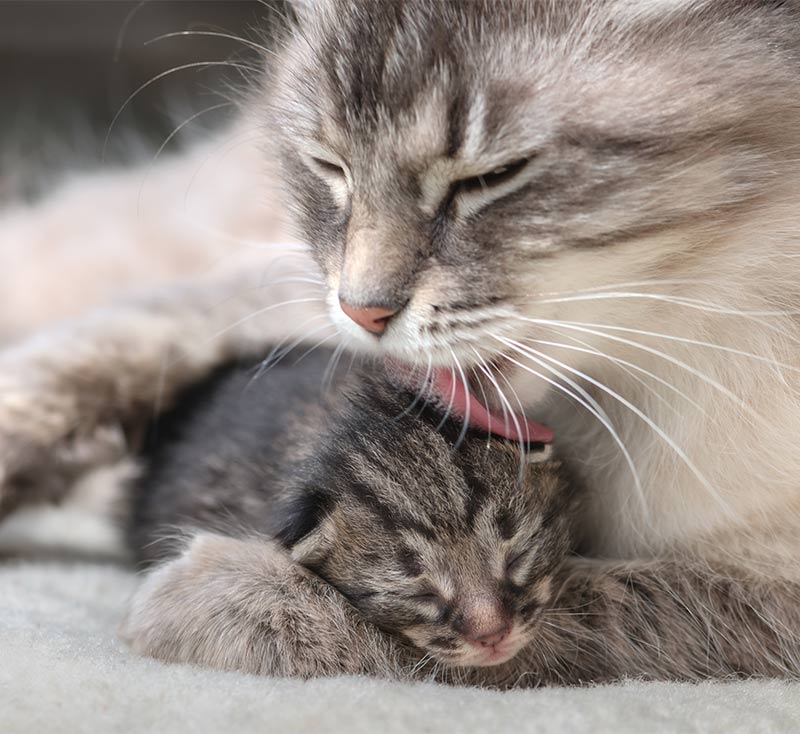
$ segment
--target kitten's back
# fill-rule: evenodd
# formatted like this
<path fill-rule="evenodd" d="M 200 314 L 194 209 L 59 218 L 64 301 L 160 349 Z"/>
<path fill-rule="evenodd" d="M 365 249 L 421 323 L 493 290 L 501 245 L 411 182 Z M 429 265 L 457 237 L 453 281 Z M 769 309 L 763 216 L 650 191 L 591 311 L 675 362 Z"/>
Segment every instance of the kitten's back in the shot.
<path fill-rule="evenodd" d="M 319 349 L 310 354 L 292 353 L 265 371 L 258 364 L 228 364 L 178 398 L 173 409 L 159 417 L 150 428 L 142 456 L 143 472 L 131 493 L 132 511 L 130 515 L 129 540 L 139 561 L 148 564 L 173 554 L 175 533 L 198 527 L 254 532 L 273 533 L 274 502 L 286 482 L 287 467 L 313 451 L 316 436 L 321 431 L 346 375 L 341 366 L 332 371 L 329 383 L 326 371 L 333 355 L 330 350 Z"/>

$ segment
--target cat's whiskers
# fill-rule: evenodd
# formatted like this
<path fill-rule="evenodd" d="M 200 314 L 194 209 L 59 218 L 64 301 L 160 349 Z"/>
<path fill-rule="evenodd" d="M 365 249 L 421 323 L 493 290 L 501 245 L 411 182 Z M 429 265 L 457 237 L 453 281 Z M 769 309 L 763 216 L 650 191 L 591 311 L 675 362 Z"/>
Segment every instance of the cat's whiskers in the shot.
<path fill-rule="evenodd" d="M 291 353 L 302 343 L 312 336 L 327 328 L 335 328 L 334 325 L 327 322 L 309 332 L 303 332 L 303 329 L 309 324 L 322 319 L 327 319 L 327 314 L 317 314 L 306 319 L 291 332 L 289 336 L 277 343 L 263 361 L 266 369 L 270 369 L 275 365 L 282 361 L 287 355 Z M 297 336 L 287 345 L 286 343 L 291 337 L 295 335 L 298 331 L 302 332 Z"/>
<path fill-rule="evenodd" d="M 481 371 L 494 387 L 500 401 L 503 414 L 504 426 L 504 430 L 507 435 L 510 431 L 509 415 L 511 416 L 519 433 L 522 433 L 519 422 L 510 406 L 508 401 L 499 384 L 494 377 L 488 364 L 476 348 L 472 348 L 478 361 L 477 365 L 479 370 Z M 488 426 L 491 431 L 491 418 Z"/>
<path fill-rule="evenodd" d="M 530 305 L 562 303 L 616 299 L 649 299 L 682 306 L 717 314 L 738 316 L 751 319 L 763 324 L 759 319 L 763 317 L 773 317 L 796 316 L 800 314 L 799 310 L 745 310 L 735 309 L 715 302 L 684 296 L 668 295 L 657 293 L 651 293 L 616 291 L 611 290 L 568 296 L 541 298 L 526 303 Z"/>
<path fill-rule="evenodd" d="M 505 382 L 507 387 L 511 392 L 517 404 L 519 411 L 519 415 L 523 418 L 523 423 L 526 427 L 526 435 L 520 434 L 519 444 L 520 448 L 520 457 L 519 482 L 521 483 L 524 478 L 526 447 L 527 443 L 526 439 L 527 433 L 527 418 L 523 404 L 517 392 L 508 378 L 501 370 L 498 370 L 499 375 Z"/>
<path fill-rule="evenodd" d="M 456 392 L 456 388 L 455 369 L 451 365 L 450 369 L 451 375 L 451 393 L 449 403 L 443 416 L 436 428 L 437 432 L 441 430 L 444 425 L 445 425 L 451 414 L 455 400 Z"/>
<path fill-rule="evenodd" d="M 577 326 L 587 326 L 657 338 L 669 341 L 712 349 L 726 353 L 751 359 L 765 363 L 777 368 L 800 373 L 800 368 L 765 356 L 719 344 L 682 336 L 632 328 L 614 325 L 598 324 L 591 322 L 572 321 L 566 320 L 559 323 Z M 755 319 L 760 324 L 761 320 Z"/>
<path fill-rule="evenodd" d="M 206 343 L 212 342 L 234 329 L 257 317 L 288 305 L 293 305 L 311 303 L 325 303 L 324 297 L 308 297 L 302 298 L 290 299 L 258 309 L 230 324 L 207 338 Z"/>
<path fill-rule="evenodd" d="M 625 443 L 606 412 L 590 394 L 576 382 L 558 370 L 540 360 L 528 352 L 528 348 L 518 342 L 503 337 L 493 336 L 497 340 L 518 353 L 532 360 L 555 377 L 555 380 L 509 356 L 505 357 L 511 362 L 520 368 L 541 379 L 572 399 L 585 409 L 603 425 L 620 449 L 633 477 L 635 487 L 643 509 L 648 510 L 644 491 L 637 468 Z M 557 379 L 566 382 L 569 388 L 560 383 Z"/>
<path fill-rule="evenodd" d="M 617 365 L 649 391 L 667 407 L 677 413 L 676 409 L 659 393 L 642 379 L 632 373 L 633 369 L 649 377 L 689 403 L 704 416 L 708 418 L 708 413 L 703 406 L 673 384 L 656 374 L 632 362 L 608 354 L 592 346 L 587 342 L 577 337 L 560 332 L 556 327 L 550 327 L 561 336 L 583 346 L 581 347 L 564 343 L 526 337 L 521 337 L 519 341 L 559 348 L 585 353 L 605 359 Z"/>
<path fill-rule="evenodd" d="M 463 425 L 458 438 L 452 450 L 457 450 L 463 442 L 470 425 L 471 409 L 470 388 L 464 371 L 454 351 L 450 350 L 464 388 L 466 396 L 465 414 L 462 421 Z M 454 381 L 454 394 L 455 392 L 455 379 Z"/>
<path fill-rule="evenodd" d="M 430 382 L 433 368 L 432 357 L 428 352 L 427 357 L 427 367 L 426 372 L 416 393 L 414 400 L 403 411 L 393 418 L 394 421 L 398 421 L 411 412 L 427 393 L 430 386 Z M 412 372 L 416 372 L 416 361 L 412 367 Z M 427 398 L 425 398 L 425 404 L 427 404 Z"/>
<path fill-rule="evenodd" d="M 333 379 L 335 373 L 342 355 L 351 342 L 350 337 L 346 337 L 338 344 L 329 360 L 321 380 L 321 391 L 323 395 L 327 395 L 331 388 Z"/>
<path fill-rule="evenodd" d="M 530 359 L 535 355 L 564 369 L 598 388 L 625 407 L 640 419 L 680 458 L 682 462 L 726 514 L 736 519 L 731 509 L 718 490 L 705 476 L 699 469 L 681 446 L 659 425 L 643 411 L 619 393 L 593 377 L 537 350 L 520 345 L 520 350 L 523 354 L 528 351 Z"/>
<path fill-rule="evenodd" d="M 552 326 L 572 331 L 576 331 L 600 337 L 641 350 L 663 359 L 684 370 L 715 389 L 735 403 L 737 407 L 763 425 L 769 426 L 769 422 L 749 406 L 746 401 L 719 382 L 691 365 L 669 354 L 636 341 L 616 336 L 597 329 L 603 329 L 603 325 L 591 324 L 594 328 L 590 328 L 564 321 L 516 316 L 518 320 L 543 326 Z"/>

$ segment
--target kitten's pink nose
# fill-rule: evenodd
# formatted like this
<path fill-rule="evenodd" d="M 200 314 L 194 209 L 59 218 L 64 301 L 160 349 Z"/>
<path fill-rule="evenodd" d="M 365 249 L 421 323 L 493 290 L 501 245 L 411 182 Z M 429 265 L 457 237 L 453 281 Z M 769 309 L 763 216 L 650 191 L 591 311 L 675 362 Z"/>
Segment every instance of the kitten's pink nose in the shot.
<path fill-rule="evenodd" d="M 468 641 L 476 645 L 483 647 L 493 647 L 501 643 L 508 635 L 510 631 L 510 625 L 504 624 L 502 627 L 477 637 L 472 637 L 468 638 Z"/>
<path fill-rule="evenodd" d="M 344 313 L 357 324 L 374 335 L 379 336 L 385 332 L 389 321 L 397 312 L 397 310 L 376 306 L 368 307 L 359 307 L 353 306 L 340 299 L 340 305 Z"/>

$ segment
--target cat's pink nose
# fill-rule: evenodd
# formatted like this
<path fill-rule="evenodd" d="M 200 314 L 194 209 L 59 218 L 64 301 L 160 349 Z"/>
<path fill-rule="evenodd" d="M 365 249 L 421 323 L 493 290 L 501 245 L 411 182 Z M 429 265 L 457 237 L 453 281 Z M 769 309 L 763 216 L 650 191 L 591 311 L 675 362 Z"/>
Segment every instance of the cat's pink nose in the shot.
<path fill-rule="evenodd" d="M 504 624 L 502 627 L 477 637 L 472 637 L 468 638 L 468 641 L 475 645 L 478 645 L 482 647 L 493 647 L 501 643 L 508 635 L 510 631 L 510 625 Z"/>
<path fill-rule="evenodd" d="M 357 324 L 369 332 L 377 336 L 382 335 L 385 331 L 389 321 L 397 312 L 397 310 L 376 306 L 366 307 L 359 307 L 353 306 L 340 299 L 340 306 L 343 312 L 352 320 Z"/>

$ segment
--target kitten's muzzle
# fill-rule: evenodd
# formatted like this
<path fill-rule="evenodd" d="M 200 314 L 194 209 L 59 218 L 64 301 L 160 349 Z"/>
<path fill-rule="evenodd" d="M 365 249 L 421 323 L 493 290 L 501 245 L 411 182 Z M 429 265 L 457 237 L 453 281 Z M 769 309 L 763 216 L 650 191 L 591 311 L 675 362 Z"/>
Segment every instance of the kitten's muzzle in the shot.
<path fill-rule="evenodd" d="M 472 638 L 465 638 L 473 645 L 482 648 L 493 648 L 502 643 L 508 636 L 511 628 L 511 626 L 507 622 L 503 627 L 496 630 L 480 636 Z"/>

